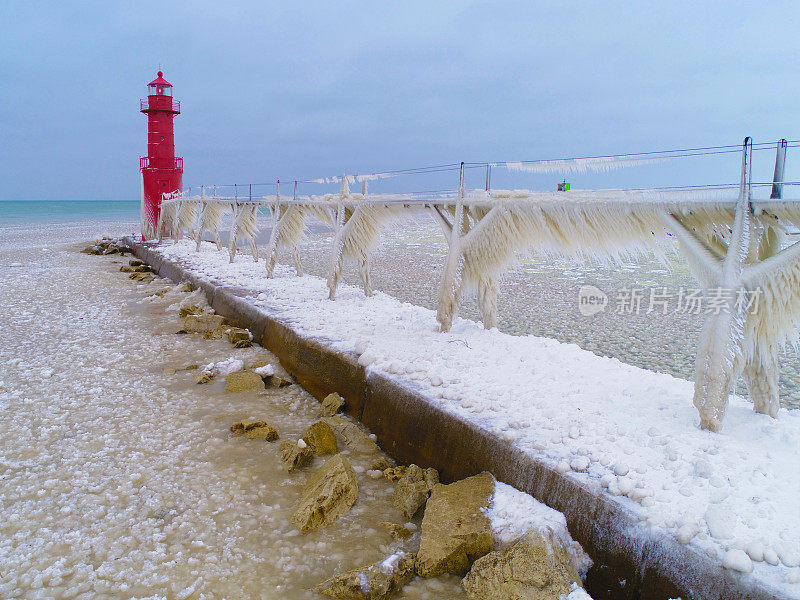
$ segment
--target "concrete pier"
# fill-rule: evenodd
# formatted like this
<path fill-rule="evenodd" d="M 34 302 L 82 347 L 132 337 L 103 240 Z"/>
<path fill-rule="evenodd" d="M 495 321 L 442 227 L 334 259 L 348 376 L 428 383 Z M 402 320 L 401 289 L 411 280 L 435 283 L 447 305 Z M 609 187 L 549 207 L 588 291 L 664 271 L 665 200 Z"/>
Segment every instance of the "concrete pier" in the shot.
<path fill-rule="evenodd" d="M 245 298 L 252 291 L 219 286 L 190 274 L 175 262 L 165 260 L 150 245 L 127 240 L 134 253 L 162 276 L 177 282 L 186 281 L 203 290 L 210 305 L 234 325 L 250 329 L 257 342 L 275 354 L 301 385 L 318 399 L 336 391 L 346 399 L 347 411 L 376 434 L 381 448 L 401 463 L 436 467 L 445 483 L 487 470 L 498 479 L 526 492 L 565 514 L 570 532 L 595 562 L 585 585 L 595 600 L 615 598 L 665 600 L 672 598 L 715 600 L 788 600 L 792 597 L 751 575 L 728 570 L 694 546 L 681 544 L 672 537 L 658 534 L 600 486 L 583 483 L 569 473 L 560 475 L 548 462 L 526 453 L 478 426 L 444 410 L 411 381 L 390 378 L 360 366 L 356 355 L 340 352 L 305 337 L 280 320 L 251 304 Z"/>

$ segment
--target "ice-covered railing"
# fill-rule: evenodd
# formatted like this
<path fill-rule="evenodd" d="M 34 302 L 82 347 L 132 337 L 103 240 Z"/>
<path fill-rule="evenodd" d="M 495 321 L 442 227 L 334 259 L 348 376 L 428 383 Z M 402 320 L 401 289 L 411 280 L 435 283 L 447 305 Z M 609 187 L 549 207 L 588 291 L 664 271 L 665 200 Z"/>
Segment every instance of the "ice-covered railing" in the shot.
<path fill-rule="evenodd" d="M 682 252 L 707 296 L 713 295 L 720 310 L 707 316 L 697 357 L 694 401 L 705 429 L 719 430 L 734 381 L 743 374 L 756 410 L 775 417 L 779 406 L 777 357 L 780 347 L 797 340 L 800 319 L 800 244 L 787 244 L 786 232 L 800 228 L 800 201 L 784 199 L 784 189 L 797 190 L 800 182 L 784 182 L 785 150 L 800 143 L 778 141 L 773 181 L 753 184 L 751 173 L 752 151 L 775 148 L 775 144 L 753 144 L 749 137 L 742 146 L 725 146 L 572 159 L 451 164 L 362 175 L 345 175 L 289 182 L 290 194 L 281 193 L 281 183 L 199 187 L 165 196 L 158 228 L 160 240 L 167 231 L 178 237 L 187 230 L 199 244 L 205 231 L 211 231 L 220 250 L 219 232 L 226 215 L 230 215 L 229 253 L 233 262 L 238 241 L 248 241 L 255 260 L 259 260 L 256 239 L 259 209 L 271 215 L 273 221 L 266 253 L 266 268 L 271 277 L 279 248 L 291 249 L 298 276 L 303 274 L 298 244 L 311 217 L 335 231 L 328 276 L 329 297 L 334 300 L 344 262 L 356 261 L 366 295 L 372 294 L 369 257 L 386 225 L 414 211 L 431 215 L 441 226 L 449 248 L 439 290 L 437 317 L 444 332 L 449 329 L 463 292 L 475 290 L 486 329 L 497 325 L 498 277 L 520 252 L 532 251 L 621 261 L 643 252 Z M 516 172 L 568 173 L 610 170 L 695 156 L 741 153 L 741 171 L 739 183 L 660 188 L 547 191 L 492 188 L 492 169 Z M 454 189 L 385 193 L 369 192 L 368 182 L 395 178 L 457 172 L 459 185 Z M 464 183 L 465 170 L 485 169 L 485 189 L 467 190 Z M 299 186 L 337 184 L 338 192 L 321 194 L 298 194 Z M 760 297 L 759 311 L 750 313 L 743 299 Z M 351 192 L 350 185 L 361 183 L 361 192 Z"/>

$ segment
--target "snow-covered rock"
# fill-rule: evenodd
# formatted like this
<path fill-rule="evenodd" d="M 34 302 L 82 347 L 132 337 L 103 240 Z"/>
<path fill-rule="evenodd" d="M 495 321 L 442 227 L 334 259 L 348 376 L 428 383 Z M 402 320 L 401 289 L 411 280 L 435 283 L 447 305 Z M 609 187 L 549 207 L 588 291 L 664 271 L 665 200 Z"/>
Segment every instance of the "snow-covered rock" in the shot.
<path fill-rule="evenodd" d="M 536 531 L 542 534 L 550 531 L 569 552 L 573 566 L 583 578 L 592 566 L 592 560 L 583 550 L 579 543 L 573 540 L 568 530 L 564 515 L 540 502 L 528 494 L 501 482 L 495 482 L 495 488 L 488 507 L 483 511 L 490 519 L 496 549 L 502 549 L 512 544 L 530 531 Z"/>

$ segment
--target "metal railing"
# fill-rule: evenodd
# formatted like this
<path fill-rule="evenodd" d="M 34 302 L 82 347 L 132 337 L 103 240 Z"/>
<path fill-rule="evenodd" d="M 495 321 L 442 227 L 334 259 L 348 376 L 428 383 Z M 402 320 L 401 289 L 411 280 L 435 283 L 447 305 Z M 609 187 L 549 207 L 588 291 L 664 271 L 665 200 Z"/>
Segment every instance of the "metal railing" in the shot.
<path fill-rule="evenodd" d="M 174 112 L 180 113 L 180 102 L 170 97 L 171 105 L 164 102 L 165 107 L 154 107 L 153 110 L 170 110 Z M 149 99 L 140 99 L 140 111 L 150 110 Z M 170 98 L 166 96 L 165 95 L 164 98 Z"/>

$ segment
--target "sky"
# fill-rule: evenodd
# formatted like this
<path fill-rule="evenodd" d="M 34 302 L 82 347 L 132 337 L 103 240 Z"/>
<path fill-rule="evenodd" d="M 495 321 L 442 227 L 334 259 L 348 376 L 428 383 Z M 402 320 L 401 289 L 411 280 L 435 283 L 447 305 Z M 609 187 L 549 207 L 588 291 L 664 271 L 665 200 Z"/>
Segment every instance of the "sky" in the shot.
<path fill-rule="evenodd" d="M 800 2 L 351 2 L 148 2 L 47 2 L 4 0 L 0 5 L 0 199 L 139 199 L 138 157 L 146 153 L 146 118 L 137 104 L 160 65 L 183 109 L 175 121 L 176 154 L 185 158 L 184 186 L 282 181 L 461 162 L 530 160 L 736 144 L 749 134 L 758 142 L 800 138 L 800 35 Z M 627 187 L 736 181 L 739 167 L 736 154 L 621 170 L 614 173 L 574 179 L 588 187 Z M 393 185 L 455 187 L 457 174 L 446 173 Z M 753 178 L 769 181 L 774 152 L 757 155 Z M 525 187 L 553 187 L 560 175 L 523 180 Z M 498 171 L 492 179 L 499 185 L 521 182 Z M 472 171 L 468 185 L 482 186 L 484 174 Z M 792 179 L 794 151 L 790 147 L 786 175 Z"/>

